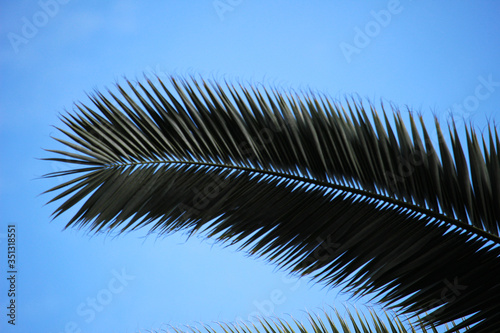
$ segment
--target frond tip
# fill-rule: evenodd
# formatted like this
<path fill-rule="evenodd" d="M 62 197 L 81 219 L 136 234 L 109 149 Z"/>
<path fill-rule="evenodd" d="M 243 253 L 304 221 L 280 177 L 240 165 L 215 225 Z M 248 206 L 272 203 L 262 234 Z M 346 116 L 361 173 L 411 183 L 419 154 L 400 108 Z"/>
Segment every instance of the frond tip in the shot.
<path fill-rule="evenodd" d="M 49 191 L 61 191 L 52 201 L 64 200 L 54 215 L 58 216 L 78 204 L 82 205 L 66 227 L 86 228 L 92 232 L 126 231 L 145 227 L 152 232 L 199 231 L 269 260 L 288 270 L 310 275 L 327 284 L 341 284 L 356 295 L 370 294 L 391 307 L 416 316 L 425 314 L 423 322 L 442 324 L 466 316 L 465 325 L 478 332 L 499 324 L 500 283 L 491 277 L 500 272 L 500 145 L 496 129 L 490 130 L 487 138 L 479 138 L 472 128 L 467 128 L 467 149 L 463 148 L 455 127 L 449 127 L 450 146 L 436 122 L 440 155 L 435 150 L 422 118 L 420 133 L 413 117 L 409 115 L 411 132 L 407 131 L 400 114 L 395 112 L 393 126 L 383 108 L 381 118 L 372 105 L 368 113 L 360 102 L 347 102 L 342 105 L 312 94 L 300 97 L 273 90 L 218 85 L 201 80 L 172 80 L 170 89 L 160 80 L 136 87 L 129 82 L 130 94 L 118 84 L 119 97 L 109 90 L 110 99 L 97 91 L 91 98 L 93 108 L 80 104 L 76 113 L 61 117 L 67 129 L 60 129 L 69 139 L 56 139 L 72 151 L 50 150 L 58 156 L 47 159 L 77 165 L 57 174 L 75 177 Z M 448 284 L 463 286 L 458 296 Z"/>

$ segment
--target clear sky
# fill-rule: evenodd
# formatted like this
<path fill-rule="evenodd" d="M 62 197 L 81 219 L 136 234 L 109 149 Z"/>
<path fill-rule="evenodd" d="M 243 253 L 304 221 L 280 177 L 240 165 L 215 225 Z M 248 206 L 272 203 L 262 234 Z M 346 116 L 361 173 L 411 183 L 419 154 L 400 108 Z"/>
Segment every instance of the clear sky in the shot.
<path fill-rule="evenodd" d="M 292 279 L 272 265 L 196 237 L 187 241 L 181 234 L 162 239 L 142 238 L 143 233 L 133 233 L 116 238 L 100 236 L 90 237 L 81 232 L 61 229 L 70 215 L 64 215 L 52 222 L 50 216 L 56 205 L 43 206 L 50 196 L 39 194 L 63 179 L 39 180 L 41 175 L 62 169 L 60 164 L 36 160 L 49 155 L 41 149 L 58 147 L 50 135 L 59 135 L 51 125 L 60 125 L 58 114 L 71 109 L 74 101 L 88 102 L 86 92 L 111 86 L 125 76 L 134 80 L 144 73 L 189 75 L 200 74 L 205 77 L 260 83 L 285 89 L 313 89 L 337 98 L 354 93 L 377 103 L 381 100 L 420 112 L 431 122 L 433 112 L 444 122 L 450 111 L 460 120 L 471 121 L 482 129 L 489 119 L 499 121 L 500 99 L 500 3 L 496 0 L 444 2 L 418 0 L 350 2 L 344 1 L 267 1 L 253 0 L 133 1 L 22 0 L 0 2 L 0 148 L 0 301 L 0 332 L 135 332 L 139 330 L 166 328 L 166 324 L 178 325 L 247 319 L 258 311 L 300 317 L 305 309 L 312 310 L 330 305 L 341 305 L 346 298 L 303 279 Z M 17 225 L 16 327 L 7 324 L 7 227 L 10 223 Z"/>

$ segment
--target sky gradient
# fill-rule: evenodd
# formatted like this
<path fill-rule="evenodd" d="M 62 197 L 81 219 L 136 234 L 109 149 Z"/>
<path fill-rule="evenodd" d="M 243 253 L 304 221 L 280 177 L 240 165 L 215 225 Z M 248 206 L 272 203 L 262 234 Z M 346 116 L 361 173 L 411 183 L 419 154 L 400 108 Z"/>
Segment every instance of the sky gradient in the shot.
<path fill-rule="evenodd" d="M 430 125 L 434 114 L 443 123 L 453 114 L 458 123 L 471 122 L 479 129 L 485 129 L 488 122 L 499 121 L 500 93 L 500 26 L 498 1 L 456 2 L 409 1 L 372 1 L 365 3 L 330 1 L 257 1 L 241 0 L 147 1 L 40 1 L 0 2 L 0 157 L 0 264 L 2 276 L 6 276 L 6 234 L 9 223 L 17 225 L 17 317 L 15 328 L 6 323 L 7 285 L 5 277 L 0 281 L 0 332 L 134 332 L 200 322 L 231 321 L 274 310 L 275 315 L 301 317 L 304 312 L 332 305 L 341 306 L 347 297 L 308 280 L 292 278 L 264 261 L 196 237 L 189 239 L 180 234 L 158 239 L 137 232 L 114 238 L 102 236 L 89 237 L 82 231 L 62 230 L 71 214 L 65 214 L 51 222 L 50 216 L 57 204 L 44 205 L 51 197 L 40 193 L 60 183 L 63 179 L 40 180 L 43 174 L 61 170 L 61 165 L 36 159 L 50 156 L 42 149 L 59 147 L 50 136 L 60 136 L 52 125 L 61 125 L 58 115 L 72 109 L 74 101 L 89 102 L 86 94 L 95 90 L 114 89 L 114 83 L 149 75 L 201 75 L 206 78 L 254 83 L 286 90 L 312 89 L 335 98 L 357 95 L 376 104 L 392 105 L 419 112 Z"/>

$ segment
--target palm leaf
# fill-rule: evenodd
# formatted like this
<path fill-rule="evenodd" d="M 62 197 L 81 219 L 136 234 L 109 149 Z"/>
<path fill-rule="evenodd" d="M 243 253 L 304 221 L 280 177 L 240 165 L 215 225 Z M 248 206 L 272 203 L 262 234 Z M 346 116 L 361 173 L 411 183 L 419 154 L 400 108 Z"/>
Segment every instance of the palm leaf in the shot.
<path fill-rule="evenodd" d="M 81 207 L 66 226 L 88 229 L 91 233 L 133 230 L 144 227 L 161 234 L 178 231 L 199 232 L 265 258 L 292 272 L 308 274 L 328 285 L 340 284 L 355 295 L 370 295 L 393 309 L 415 316 L 424 315 L 422 323 L 438 325 L 467 317 L 456 329 L 471 325 L 471 332 L 488 331 L 500 323 L 500 282 L 495 277 L 500 271 L 500 158 L 498 133 L 490 128 L 486 140 L 467 127 L 467 151 L 462 146 L 454 124 L 449 128 L 450 144 L 446 142 L 437 121 L 439 156 L 421 117 L 421 134 L 410 113 L 411 135 L 407 130 L 400 114 L 395 111 L 393 125 L 382 106 L 383 121 L 371 105 L 368 113 L 360 102 L 348 101 L 342 106 L 312 92 L 302 96 L 286 94 L 273 90 L 239 87 L 195 80 L 172 80 L 171 90 L 159 79 L 158 86 L 148 80 L 148 86 L 128 84 L 131 94 L 118 84 L 119 97 L 108 90 L 112 100 L 97 91 L 91 98 L 94 109 L 79 103 L 77 112 L 61 117 L 68 130 L 60 129 L 70 140 L 57 139 L 72 151 L 50 150 L 60 156 L 47 159 L 79 165 L 73 169 L 48 175 L 71 175 L 76 177 L 48 191 L 61 191 L 51 201 L 64 200 L 54 215 L 59 216 L 78 203 Z"/>
<path fill-rule="evenodd" d="M 257 317 L 251 322 L 237 322 L 233 323 L 218 322 L 213 325 L 203 324 L 201 329 L 197 327 L 188 327 L 184 329 L 172 326 L 168 329 L 164 329 L 160 331 L 153 331 L 153 333 L 167 332 L 184 333 L 201 333 L 205 332 L 212 333 L 220 332 L 229 333 L 336 333 L 405 333 L 414 333 L 418 331 L 411 324 L 409 329 L 399 317 L 390 315 L 386 311 L 385 316 L 381 316 L 372 310 L 368 310 L 369 318 L 363 313 L 355 309 L 355 313 L 346 307 L 346 313 L 343 317 L 336 308 L 334 311 L 335 315 L 332 315 L 325 311 L 320 315 L 316 313 L 307 312 L 307 325 L 293 317 L 289 320 L 278 318 Z M 436 327 L 432 326 L 429 329 L 421 328 L 420 332 L 425 333 L 438 333 Z"/>

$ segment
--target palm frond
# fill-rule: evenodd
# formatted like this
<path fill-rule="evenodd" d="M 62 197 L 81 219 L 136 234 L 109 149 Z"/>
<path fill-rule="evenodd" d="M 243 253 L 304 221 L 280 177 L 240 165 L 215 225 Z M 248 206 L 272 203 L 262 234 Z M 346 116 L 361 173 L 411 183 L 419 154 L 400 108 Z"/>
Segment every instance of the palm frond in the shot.
<path fill-rule="evenodd" d="M 356 309 L 352 311 L 347 307 L 344 316 L 336 309 L 334 309 L 334 316 L 325 310 L 321 314 L 308 312 L 306 318 L 307 322 L 305 323 L 292 317 L 287 320 L 280 318 L 259 317 L 252 320 L 252 322 L 218 322 L 212 325 L 202 323 L 201 328 L 197 327 L 190 327 L 183 329 L 173 326 L 168 329 L 156 330 L 151 333 L 169 332 L 182 333 L 201 333 L 205 332 L 212 333 L 220 332 L 227 333 L 335 333 L 413 333 L 417 332 L 415 327 L 409 325 L 403 320 L 386 312 L 384 316 L 379 315 L 373 310 L 368 310 L 368 319 L 365 313 L 361 312 Z M 419 331 L 423 333 L 438 333 L 437 327 L 431 325 L 430 329 L 422 328 Z"/>
<path fill-rule="evenodd" d="M 439 156 L 421 117 L 421 135 L 410 113 L 411 135 L 407 131 L 400 114 L 395 112 L 393 126 L 382 107 L 383 122 L 371 105 L 370 117 L 361 103 L 353 101 L 341 105 L 311 93 L 303 96 L 285 94 L 275 90 L 227 86 L 192 79 L 179 81 L 172 78 L 172 91 L 159 79 L 159 88 L 148 79 L 148 86 L 128 84 L 133 96 L 118 84 L 119 97 L 109 91 L 112 101 L 98 91 L 91 97 L 95 110 L 82 104 L 77 106 L 79 112 L 61 117 L 70 130 L 61 130 L 71 141 L 57 139 L 73 151 L 52 151 L 61 156 L 48 159 L 76 164 L 80 167 L 49 175 L 73 175 L 73 179 L 48 191 L 61 191 L 52 201 L 65 199 L 54 215 L 60 215 L 78 203 L 81 207 L 67 225 L 95 232 L 124 231 L 147 227 L 151 232 L 168 233 L 180 230 L 200 232 L 265 258 L 292 272 L 309 274 L 328 285 L 341 284 L 355 295 L 370 295 L 398 311 L 416 316 L 427 313 L 422 322 L 440 324 L 467 317 L 460 327 L 471 325 L 471 332 L 487 331 L 500 323 L 500 283 L 494 278 L 500 271 L 500 161 L 498 132 L 490 129 L 486 140 L 467 127 L 467 151 L 463 148 L 454 125 L 449 128 L 450 144 L 446 142 L 437 121 Z"/>

